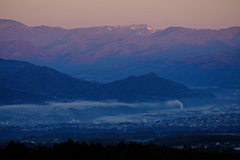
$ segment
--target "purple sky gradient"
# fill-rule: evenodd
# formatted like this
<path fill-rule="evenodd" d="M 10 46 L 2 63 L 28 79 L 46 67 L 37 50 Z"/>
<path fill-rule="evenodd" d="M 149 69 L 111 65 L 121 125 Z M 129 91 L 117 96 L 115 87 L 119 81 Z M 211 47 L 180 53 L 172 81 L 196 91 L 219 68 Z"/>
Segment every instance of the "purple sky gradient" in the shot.
<path fill-rule="evenodd" d="M 214 29 L 225 28 L 232 26 L 240 26 L 240 0 L 0 0 L 0 19 L 11 19 L 19 21 L 27 25 L 32 26 L 44 25 L 51 26 L 58 26 L 69 29 L 72 28 L 78 28 L 94 26 L 118 25 L 141 24 L 148 24 L 154 28 L 159 29 L 163 29 L 172 26 L 180 26 L 192 28 L 210 28 Z"/>

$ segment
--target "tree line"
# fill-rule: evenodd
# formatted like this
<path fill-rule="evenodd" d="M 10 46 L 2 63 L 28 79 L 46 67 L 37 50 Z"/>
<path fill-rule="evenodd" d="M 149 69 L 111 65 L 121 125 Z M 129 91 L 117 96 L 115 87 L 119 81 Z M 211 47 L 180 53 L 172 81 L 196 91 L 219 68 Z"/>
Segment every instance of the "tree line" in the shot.
<path fill-rule="evenodd" d="M 131 142 L 127 143 L 120 141 L 117 145 L 113 145 L 103 146 L 99 143 L 93 143 L 88 144 L 84 142 L 75 142 L 70 139 L 68 141 L 60 143 L 56 143 L 52 146 L 44 146 L 40 145 L 36 147 L 27 147 L 24 143 L 16 142 L 11 141 L 5 148 L 0 149 L 0 160 L 14 159 L 35 160 L 93 160 L 134 160 L 132 159 L 141 160 L 177 160 L 181 159 L 188 160 L 210 160 L 214 159 L 223 160 L 234 160 L 240 159 L 240 153 L 233 150 L 227 150 L 220 152 L 215 151 L 211 150 L 191 149 L 192 148 L 184 149 L 179 149 L 169 148 L 152 144 L 143 144 L 135 142 Z"/>

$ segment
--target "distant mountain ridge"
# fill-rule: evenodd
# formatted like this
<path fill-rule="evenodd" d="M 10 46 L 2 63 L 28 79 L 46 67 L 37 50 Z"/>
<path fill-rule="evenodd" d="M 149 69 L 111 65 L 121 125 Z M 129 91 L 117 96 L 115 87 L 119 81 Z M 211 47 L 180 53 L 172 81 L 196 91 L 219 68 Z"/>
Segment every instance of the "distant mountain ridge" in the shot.
<path fill-rule="evenodd" d="M 147 25 L 106 26 L 101 27 L 81 28 L 67 30 L 62 28 L 42 26 L 33 27 L 29 27 L 21 23 L 11 20 L 0 20 L 0 41 L 8 41 L 10 42 L 19 40 L 26 41 L 26 47 L 22 44 L 27 51 L 21 50 L 22 55 L 18 57 L 14 57 L 14 52 L 10 52 L 6 50 L 1 49 L 1 58 L 16 59 L 16 60 L 23 59 L 33 61 L 41 60 L 43 62 L 55 62 L 49 58 L 42 59 L 38 58 L 39 52 L 29 52 L 29 46 L 27 43 L 31 43 L 42 52 L 43 48 L 48 51 L 48 56 L 58 60 L 54 63 L 64 62 L 64 64 L 71 65 L 89 64 L 114 57 L 122 58 L 125 57 L 153 55 L 160 57 L 170 57 L 174 56 L 183 57 L 198 53 L 203 53 L 218 52 L 224 50 L 237 49 L 240 45 L 240 27 L 234 27 L 218 30 L 200 30 L 178 27 L 170 27 L 164 30 L 155 30 Z M 186 52 L 187 48 L 198 49 L 198 50 Z M 13 44 L 10 48 L 15 48 Z M 25 58 L 33 57 L 30 59 L 25 59 Z"/>
<path fill-rule="evenodd" d="M 162 30 L 156 30 L 145 24 L 137 25 L 105 26 L 85 28 L 65 29 L 58 27 L 38 26 L 34 27 L 30 27 L 18 22 L 11 20 L 0 20 L 0 58 L 7 59 L 28 61 L 40 65 L 45 65 L 51 67 L 68 74 L 88 80 L 107 82 L 115 80 L 122 79 L 131 75 L 142 75 L 151 72 L 158 74 L 176 81 L 181 80 L 181 82 L 189 86 L 198 86 L 217 85 L 213 83 L 202 83 L 204 78 L 210 78 L 204 75 L 210 75 L 212 80 L 217 79 L 222 76 L 220 72 L 216 72 L 217 74 L 204 74 L 199 73 L 201 81 L 197 82 L 195 72 L 199 70 L 191 70 L 188 65 L 179 62 L 185 62 L 191 57 L 205 57 L 206 61 L 213 55 L 229 52 L 236 52 L 240 47 L 240 27 L 232 27 L 224 29 L 215 30 L 209 29 L 194 29 L 179 27 L 172 27 Z M 234 60 L 233 66 L 229 66 L 225 73 L 230 73 L 226 76 L 234 77 L 234 74 L 239 73 Z M 228 56 L 227 59 L 230 59 L 239 57 L 239 52 L 236 54 L 231 54 L 233 57 Z M 186 73 L 189 77 L 185 81 L 182 73 Z M 212 70 L 219 70 L 218 65 L 212 67 Z M 180 73 L 175 69 L 183 69 Z M 221 84 L 227 83 L 223 81 L 217 84 Z M 186 67 L 177 66 L 181 64 Z M 201 59 L 202 63 L 205 60 Z M 234 82 L 234 85 L 239 84 Z M 174 76 L 179 75 L 180 77 Z"/>
<path fill-rule="evenodd" d="M 134 76 L 121 80 L 101 85 L 95 82 L 91 82 L 75 78 L 57 71 L 48 67 L 42 67 L 34 65 L 30 63 L 11 60 L 6 60 L 0 59 L 0 103 L 4 104 L 13 103 L 24 103 L 39 102 L 49 100 L 99 100 L 97 101 L 106 100 L 114 100 L 130 102 L 159 101 L 166 99 L 182 99 L 180 98 L 189 99 L 196 98 L 204 96 L 205 97 L 213 98 L 215 96 L 204 94 L 195 93 L 185 86 L 173 81 L 158 77 L 153 73 L 140 76 Z M 9 94 L 9 98 L 5 96 Z"/>

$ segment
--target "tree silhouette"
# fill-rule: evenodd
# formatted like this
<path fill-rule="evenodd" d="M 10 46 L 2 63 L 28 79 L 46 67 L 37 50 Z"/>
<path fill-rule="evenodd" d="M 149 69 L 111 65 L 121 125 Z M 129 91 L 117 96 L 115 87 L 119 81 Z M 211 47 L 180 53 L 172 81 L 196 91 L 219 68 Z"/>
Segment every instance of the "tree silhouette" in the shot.
<path fill-rule="evenodd" d="M 236 160 L 240 159 L 240 153 L 233 150 L 225 150 L 221 152 L 208 149 L 209 150 L 199 149 L 187 149 L 183 150 L 158 146 L 154 144 L 148 144 L 144 145 L 140 143 L 134 142 L 127 143 L 121 140 L 116 146 L 108 146 L 104 147 L 99 143 L 93 143 L 88 144 L 84 142 L 73 142 L 70 138 L 68 141 L 58 144 L 56 143 L 52 146 L 45 146 L 39 145 L 35 147 L 26 147 L 23 143 L 10 141 L 8 145 L 4 149 L 0 149 L 0 159 L 3 160 L 13 159 L 36 160 L 61 160 L 65 159 L 70 160 L 78 160 L 76 159 L 85 160 L 130 160 L 134 159 L 143 160 L 157 160 L 155 159 L 164 160 L 177 160 L 181 159 L 190 160 L 194 159 L 197 160 L 207 160 L 211 159 L 228 160 Z"/>

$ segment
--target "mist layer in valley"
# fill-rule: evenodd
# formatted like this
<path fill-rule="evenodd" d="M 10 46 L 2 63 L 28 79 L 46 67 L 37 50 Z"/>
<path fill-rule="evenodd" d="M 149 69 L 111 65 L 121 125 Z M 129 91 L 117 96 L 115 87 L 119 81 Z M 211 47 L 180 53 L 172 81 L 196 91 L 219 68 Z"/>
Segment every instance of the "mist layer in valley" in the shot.
<path fill-rule="evenodd" d="M 0 108 L 0 122 L 1 126 L 32 126 L 41 125 L 60 124 L 64 123 L 69 124 L 91 124 L 112 123 L 116 124 L 121 123 L 128 123 L 126 122 L 135 123 L 154 123 L 160 120 L 169 119 L 173 119 L 183 117 L 195 116 L 203 114 L 216 114 L 236 112 L 237 110 L 238 104 L 233 104 L 229 105 L 219 104 L 218 103 L 209 105 L 200 106 L 184 107 L 184 104 L 179 100 L 175 100 L 177 99 L 163 102 L 154 102 L 130 103 L 126 103 L 115 101 L 107 101 L 103 102 L 97 101 L 85 101 L 61 102 L 49 102 L 43 105 L 31 104 L 10 105 L 2 106 Z"/>
<path fill-rule="evenodd" d="M 17 125 L 15 126 L 33 125 L 46 124 L 69 123 L 110 123 L 133 122 L 139 122 L 154 121 L 154 117 L 164 118 L 162 113 L 171 112 L 182 112 L 184 109 L 183 103 L 178 100 L 170 100 L 165 102 L 143 103 L 125 103 L 114 101 L 107 102 L 89 101 L 78 101 L 61 103 L 59 102 L 50 102 L 44 105 L 30 104 L 12 105 L 0 106 L 0 121 L 1 125 L 6 126 Z"/>

